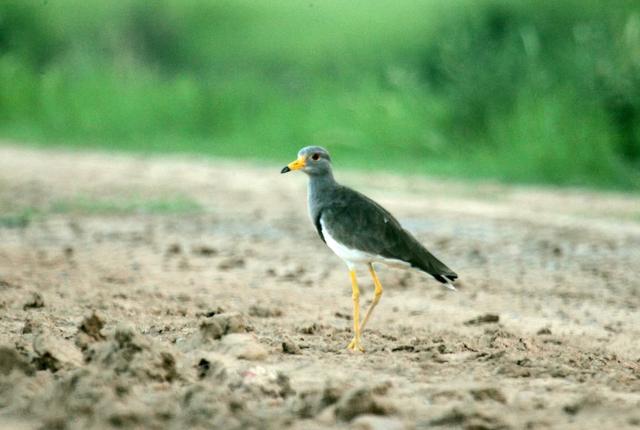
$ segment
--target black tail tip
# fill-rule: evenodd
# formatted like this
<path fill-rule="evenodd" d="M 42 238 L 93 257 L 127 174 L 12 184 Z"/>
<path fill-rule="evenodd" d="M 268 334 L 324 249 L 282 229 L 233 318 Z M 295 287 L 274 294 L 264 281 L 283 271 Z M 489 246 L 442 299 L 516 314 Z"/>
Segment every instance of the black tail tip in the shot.
<path fill-rule="evenodd" d="M 436 280 L 444 284 L 449 284 L 447 283 L 453 282 L 458 278 L 458 274 L 436 274 L 438 275 L 433 275 Z"/>

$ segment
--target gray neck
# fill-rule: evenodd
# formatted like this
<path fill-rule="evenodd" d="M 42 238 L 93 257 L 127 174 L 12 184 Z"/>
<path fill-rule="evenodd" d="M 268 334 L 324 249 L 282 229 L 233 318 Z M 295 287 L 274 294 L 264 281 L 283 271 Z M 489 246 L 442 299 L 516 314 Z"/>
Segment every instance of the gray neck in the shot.
<path fill-rule="evenodd" d="M 324 202 L 328 201 L 329 196 L 338 185 L 330 171 L 322 175 L 309 175 L 308 188 L 308 208 L 310 217 L 314 220 L 321 209 Z"/>
<path fill-rule="evenodd" d="M 330 189 L 336 186 L 338 184 L 335 180 L 331 171 L 324 173 L 320 175 L 309 175 L 309 190 L 322 191 L 326 189 Z"/>

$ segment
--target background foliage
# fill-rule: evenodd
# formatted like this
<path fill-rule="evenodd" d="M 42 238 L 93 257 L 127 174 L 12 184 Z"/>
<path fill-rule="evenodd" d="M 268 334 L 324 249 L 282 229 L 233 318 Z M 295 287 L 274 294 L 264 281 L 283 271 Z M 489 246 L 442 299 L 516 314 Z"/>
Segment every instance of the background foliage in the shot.
<path fill-rule="evenodd" d="M 0 4 L 0 137 L 51 145 L 95 146 L 140 151 L 173 151 L 288 161 L 299 148 L 313 143 L 329 147 L 339 165 L 419 173 L 495 178 L 499 180 L 640 189 L 640 5 L 635 1 L 560 0 L 344 1 L 154 0 L 3 0 Z"/>

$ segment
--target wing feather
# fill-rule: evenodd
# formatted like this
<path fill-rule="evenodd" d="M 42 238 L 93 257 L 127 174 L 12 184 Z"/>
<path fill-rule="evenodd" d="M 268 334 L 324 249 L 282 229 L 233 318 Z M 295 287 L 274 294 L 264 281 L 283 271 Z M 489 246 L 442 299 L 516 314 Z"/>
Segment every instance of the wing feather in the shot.
<path fill-rule="evenodd" d="M 321 225 L 322 210 L 319 210 L 313 221 L 316 229 L 322 241 L 326 243 L 326 241 L 323 232 L 322 223 Z"/>
<path fill-rule="evenodd" d="M 348 247 L 360 250 L 386 258 L 402 260 L 421 270 L 430 274 L 439 281 L 445 284 L 456 279 L 458 275 L 450 269 L 426 249 L 407 231 L 400 224 L 387 210 L 372 200 L 358 192 L 342 186 L 335 190 L 331 203 L 322 208 L 321 215 L 325 227 L 336 240 Z M 318 227 L 321 216 L 317 217 L 316 226 L 322 238 L 322 226 Z"/>

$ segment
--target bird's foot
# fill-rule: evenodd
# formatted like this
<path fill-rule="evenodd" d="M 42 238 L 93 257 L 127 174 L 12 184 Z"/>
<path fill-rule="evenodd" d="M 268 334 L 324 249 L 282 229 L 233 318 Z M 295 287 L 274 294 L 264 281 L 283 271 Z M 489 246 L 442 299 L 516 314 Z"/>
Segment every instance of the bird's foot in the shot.
<path fill-rule="evenodd" d="M 365 352 L 364 348 L 362 347 L 361 342 L 359 337 L 354 337 L 347 347 L 350 350 L 356 352 Z"/>

